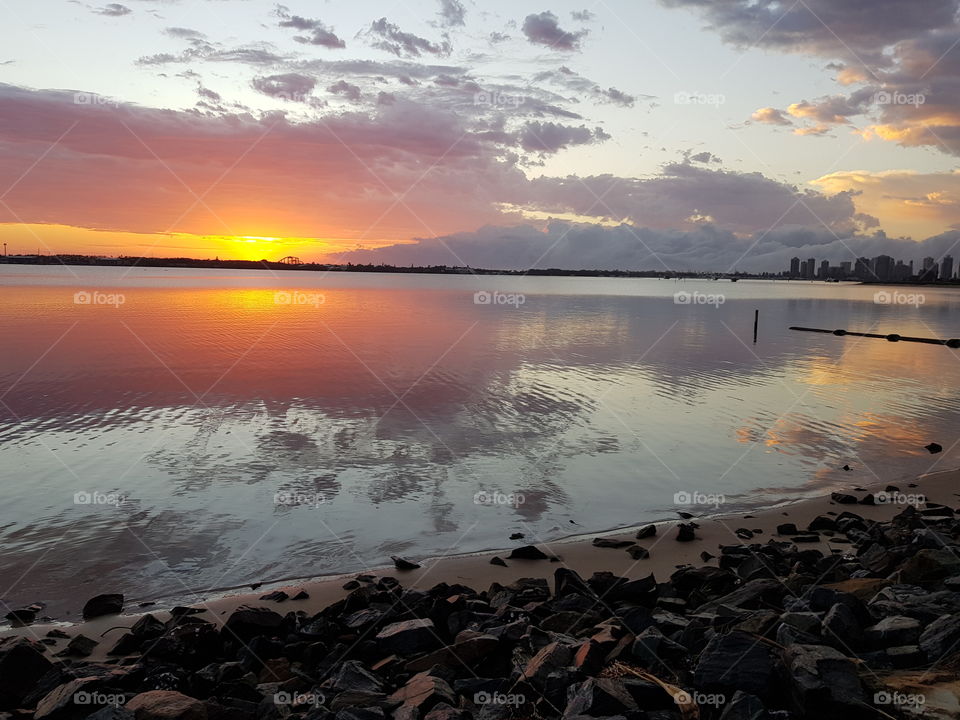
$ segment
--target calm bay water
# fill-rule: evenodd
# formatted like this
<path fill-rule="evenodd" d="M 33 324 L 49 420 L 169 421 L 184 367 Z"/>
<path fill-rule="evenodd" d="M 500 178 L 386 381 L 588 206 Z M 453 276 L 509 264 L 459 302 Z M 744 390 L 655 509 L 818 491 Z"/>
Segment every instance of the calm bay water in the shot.
<path fill-rule="evenodd" d="M 768 505 L 810 494 L 958 466 L 960 352 L 941 347 L 791 332 L 790 324 L 944 338 L 960 336 L 960 290 L 924 288 L 923 304 L 877 304 L 874 288 L 838 284 L 452 276 L 0 266 L 0 595 L 11 607 L 44 600 L 56 617 L 79 609 L 73 597 L 118 590 L 139 601 L 280 578 L 313 576 L 385 564 L 393 553 L 415 558 L 509 546 L 511 532 L 524 532 L 531 542 L 673 517 L 678 492 L 725 495 L 725 509 Z M 759 343 L 751 344 L 754 308 L 760 311 Z M 474 302 L 477 291 L 503 293 L 488 304 Z M 934 440 L 946 451 L 932 457 L 922 447 Z M 679 291 L 698 294 L 686 305 L 673 301 Z M 721 293 L 723 304 L 700 302 Z"/>

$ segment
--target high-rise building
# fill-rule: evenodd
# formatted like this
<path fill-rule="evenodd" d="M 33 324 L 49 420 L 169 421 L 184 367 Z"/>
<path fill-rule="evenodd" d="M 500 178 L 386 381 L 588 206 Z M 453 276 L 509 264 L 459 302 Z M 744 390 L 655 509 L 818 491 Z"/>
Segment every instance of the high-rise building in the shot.
<path fill-rule="evenodd" d="M 850 276 L 852 272 L 851 266 L 852 266 L 851 261 L 842 261 L 840 265 L 840 275 L 845 278 Z"/>
<path fill-rule="evenodd" d="M 830 274 L 830 267 L 829 260 L 825 260 L 821 261 L 819 271 L 819 279 L 824 280 L 828 278 Z"/>
<path fill-rule="evenodd" d="M 940 270 L 939 277 L 943 280 L 952 280 L 954 271 L 953 264 L 953 260 L 952 256 L 948 254 L 943 257 L 940 264 Z"/>
<path fill-rule="evenodd" d="M 889 281 L 893 279 L 894 269 L 895 265 L 894 260 L 891 256 L 881 255 L 874 258 L 871 262 L 872 271 L 875 279 L 881 281 Z"/>
<path fill-rule="evenodd" d="M 925 257 L 922 261 L 922 269 L 920 275 L 920 279 L 923 281 L 933 281 L 937 279 L 938 269 L 935 259 L 932 257 Z"/>
<path fill-rule="evenodd" d="M 790 277 L 800 277 L 800 257 L 793 257 L 790 262 Z"/>
<path fill-rule="evenodd" d="M 815 273 L 816 262 L 815 258 L 809 258 L 804 264 L 803 275 L 804 279 L 814 279 Z"/>
<path fill-rule="evenodd" d="M 870 260 L 865 257 L 861 257 L 856 260 L 854 272 L 854 275 L 857 279 L 866 280 L 872 279 L 872 273 L 870 267 Z"/>

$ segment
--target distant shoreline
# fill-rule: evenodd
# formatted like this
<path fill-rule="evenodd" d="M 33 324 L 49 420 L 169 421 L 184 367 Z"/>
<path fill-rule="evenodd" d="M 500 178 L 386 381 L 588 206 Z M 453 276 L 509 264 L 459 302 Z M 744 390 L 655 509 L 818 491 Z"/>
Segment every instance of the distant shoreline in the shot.
<path fill-rule="evenodd" d="M 784 277 L 774 273 L 748 273 L 742 272 L 623 270 L 536 268 L 517 270 L 478 268 L 463 266 L 408 266 L 357 264 L 292 263 L 288 262 L 227 260 L 214 259 L 125 257 L 111 258 L 76 255 L 0 256 L 0 265 L 49 265 L 115 267 L 188 268 L 202 269 L 337 272 L 467 275 L 590 277 L 727 280 L 735 282 L 742 279 L 805 283 L 825 281 Z M 931 286 L 960 287 L 960 278 L 947 281 L 879 281 L 852 279 L 834 281 L 853 284 L 891 286 Z"/>

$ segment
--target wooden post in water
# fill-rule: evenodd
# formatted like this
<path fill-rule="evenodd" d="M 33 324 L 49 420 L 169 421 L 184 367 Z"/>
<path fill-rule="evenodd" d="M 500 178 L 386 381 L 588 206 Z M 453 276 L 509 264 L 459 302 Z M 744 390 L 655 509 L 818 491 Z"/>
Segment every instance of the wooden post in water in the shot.
<path fill-rule="evenodd" d="M 755 308 L 755 313 L 753 331 L 753 339 L 754 345 L 757 341 L 758 323 L 759 310 Z"/>

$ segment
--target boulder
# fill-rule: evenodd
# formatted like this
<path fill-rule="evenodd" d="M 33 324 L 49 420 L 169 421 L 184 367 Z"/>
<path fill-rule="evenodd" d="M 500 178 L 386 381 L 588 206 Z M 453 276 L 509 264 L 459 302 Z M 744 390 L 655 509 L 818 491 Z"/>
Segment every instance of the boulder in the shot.
<path fill-rule="evenodd" d="M 388 697 L 388 702 L 403 705 L 397 712 L 402 710 L 409 713 L 415 710 L 422 716 L 438 704 L 442 702 L 452 705 L 457 705 L 456 696 L 449 684 L 441 678 L 433 676 L 424 671 L 410 678 L 407 683 Z"/>
<path fill-rule="evenodd" d="M 900 578 L 902 583 L 919 584 L 931 584 L 960 573 L 960 559 L 951 551 L 944 549 L 922 549 L 910 556 L 900 567 Z"/>
<path fill-rule="evenodd" d="M 960 613 L 942 616 L 928 625 L 920 635 L 919 645 L 925 652 L 931 662 L 938 663 L 948 654 L 960 653 Z"/>
<path fill-rule="evenodd" d="M 739 631 L 732 631 L 726 634 L 715 636 L 706 646 L 700 656 L 694 672 L 694 686 L 705 693 L 721 693 L 732 696 L 738 690 L 769 700 L 777 696 L 777 661 L 768 645 L 752 635 Z"/>
<path fill-rule="evenodd" d="M 43 646 L 23 637 L 8 637 L 0 639 L 0 711 L 15 709 L 40 679 L 52 666 L 51 661 L 44 656 Z"/>
<path fill-rule="evenodd" d="M 87 601 L 83 608 L 82 613 L 84 619 L 87 620 L 105 615 L 118 614 L 122 611 L 124 603 L 124 594 L 102 594 L 94 597 Z"/>
<path fill-rule="evenodd" d="M 540 560 L 548 559 L 548 556 L 533 545 L 528 545 L 513 549 L 507 559 L 517 559 Z"/>
<path fill-rule="evenodd" d="M 242 606 L 231 614 L 224 626 L 224 632 L 227 637 L 234 637 L 246 643 L 256 636 L 265 635 L 277 635 L 284 620 L 281 615 L 267 608 Z"/>
<path fill-rule="evenodd" d="M 869 648 L 880 649 L 896 646 L 915 645 L 919 639 L 921 628 L 920 622 L 914 618 L 902 616 L 890 616 L 871 626 L 866 628 L 863 633 L 864 641 Z"/>
<path fill-rule="evenodd" d="M 437 665 L 450 667 L 458 671 L 465 667 L 472 668 L 484 658 L 497 650 L 500 641 L 495 637 L 485 633 L 456 642 L 452 645 L 441 648 L 409 662 L 404 667 L 407 672 L 418 672 L 427 670 Z"/>
<path fill-rule="evenodd" d="M 636 702 L 620 680 L 612 678 L 595 678 L 591 677 L 579 685 L 571 686 L 568 691 L 566 708 L 564 714 L 565 718 L 586 715 L 592 717 L 606 717 L 619 714 L 625 711 L 637 711 L 638 707 Z"/>
<path fill-rule="evenodd" d="M 825 720 L 846 720 L 850 718 L 873 717 L 865 714 L 865 697 L 854 662 L 833 648 L 821 645 L 795 645 L 787 648 L 783 654 L 790 679 L 792 704 L 800 717 L 816 717 Z"/>
<path fill-rule="evenodd" d="M 134 714 L 135 720 L 207 720 L 206 706 L 200 701 L 176 691 L 164 690 L 154 690 L 138 694 L 125 705 L 126 709 Z"/>

